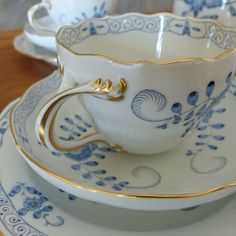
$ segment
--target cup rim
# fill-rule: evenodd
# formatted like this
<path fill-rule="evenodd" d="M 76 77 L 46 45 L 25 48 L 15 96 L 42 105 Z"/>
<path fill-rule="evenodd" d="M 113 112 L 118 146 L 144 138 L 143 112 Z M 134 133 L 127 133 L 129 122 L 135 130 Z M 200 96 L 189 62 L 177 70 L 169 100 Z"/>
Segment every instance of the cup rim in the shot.
<path fill-rule="evenodd" d="M 230 55 L 236 52 L 236 46 L 232 48 L 223 51 L 216 56 L 211 58 L 197 57 L 189 57 L 172 60 L 163 61 L 159 60 L 147 60 L 127 61 L 97 53 L 80 53 L 72 49 L 71 47 L 67 46 L 60 41 L 60 36 L 64 30 L 76 28 L 88 21 L 96 20 L 118 19 L 122 17 L 135 16 L 155 17 L 156 16 L 169 16 L 181 20 L 189 20 L 193 22 L 200 23 L 210 23 L 214 24 L 222 29 L 236 33 L 236 29 L 232 27 L 227 26 L 222 23 L 221 22 L 209 19 L 199 19 L 192 17 L 184 17 L 169 13 L 164 12 L 152 14 L 147 14 L 132 12 L 133 13 L 128 13 L 116 16 L 112 16 L 108 15 L 102 18 L 95 19 L 95 18 L 91 19 L 87 19 L 83 20 L 77 24 L 68 26 L 64 26 L 60 28 L 56 35 L 57 48 L 59 44 L 66 50 L 75 55 L 80 56 L 95 57 L 106 60 L 110 62 L 113 62 L 124 65 L 138 65 L 149 64 L 164 65 L 180 63 L 195 62 L 214 62 L 225 57 Z"/>

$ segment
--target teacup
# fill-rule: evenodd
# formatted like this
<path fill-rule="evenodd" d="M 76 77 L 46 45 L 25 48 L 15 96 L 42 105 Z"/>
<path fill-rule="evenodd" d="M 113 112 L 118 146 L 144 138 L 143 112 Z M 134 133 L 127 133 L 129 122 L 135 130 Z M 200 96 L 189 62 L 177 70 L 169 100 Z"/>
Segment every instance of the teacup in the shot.
<path fill-rule="evenodd" d="M 99 18 L 103 17 L 107 14 L 111 13 L 114 9 L 117 0 L 67 0 L 65 3 L 65 0 L 42 0 L 42 2 L 31 7 L 28 12 L 28 20 L 32 27 L 37 31 L 45 34 L 50 33 L 55 34 L 61 26 L 75 24 L 84 19 L 91 18 Z M 36 18 L 36 13 L 44 10 L 42 9 L 46 10 L 52 21 L 54 29 L 45 25 L 40 24 Z"/>
<path fill-rule="evenodd" d="M 174 3 L 173 12 L 176 14 L 183 16 L 192 16 L 198 18 L 211 19 L 218 20 L 230 27 L 236 27 L 236 1 L 234 0 L 214 0 L 216 1 L 208 0 L 209 1 L 201 0 L 190 0 L 192 1 L 186 0 L 175 0 Z"/>
<path fill-rule="evenodd" d="M 236 31 L 220 25 L 216 22 L 209 20 L 200 20 L 192 18 L 185 18 L 163 13 L 150 16 L 134 13 L 100 19 L 90 19 L 75 26 L 63 27 L 56 36 L 59 56 L 58 56 L 60 72 L 64 82 L 63 91 L 47 102 L 39 113 L 36 124 L 36 133 L 43 144 L 53 151 L 67 152 L 75 149 L 77 144 L 84 145 L 93 141 L 105 141 L 101 137 L 106 137 L 106 141 L 127 152 L 139 154 L 149 154 L 165 152 L 178 146 L 189 137 L 216 104 L 222 99 L 229 88 L 236 69 Z M 65 101 L 70 97 L 79 94 L 84 94 L 78 97 L 91 115 L 98 132 L 89 137 L 78 140 L 68 140 L 64 142 L 56 137 L 54 125 L 58 111 Z"/>

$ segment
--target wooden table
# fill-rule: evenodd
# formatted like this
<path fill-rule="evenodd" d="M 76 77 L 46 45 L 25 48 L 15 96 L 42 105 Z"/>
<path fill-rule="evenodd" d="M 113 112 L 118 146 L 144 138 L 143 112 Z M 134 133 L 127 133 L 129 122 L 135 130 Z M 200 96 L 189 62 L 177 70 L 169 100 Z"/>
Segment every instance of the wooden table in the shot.
<path fill-rule="evenodd" d="M 12 43 L 14 39 L 14 37 L 21 33 L 21 30 L 14 30 L 16 31 L 4 32 L 0 32 L 0 111 L 10 102 L 15 99 L 21 96 L 24 92 L 29 86 L 53 72 L 57 68 L 44 62 L 27 57 L 18 53 L 14 48 Z"/>

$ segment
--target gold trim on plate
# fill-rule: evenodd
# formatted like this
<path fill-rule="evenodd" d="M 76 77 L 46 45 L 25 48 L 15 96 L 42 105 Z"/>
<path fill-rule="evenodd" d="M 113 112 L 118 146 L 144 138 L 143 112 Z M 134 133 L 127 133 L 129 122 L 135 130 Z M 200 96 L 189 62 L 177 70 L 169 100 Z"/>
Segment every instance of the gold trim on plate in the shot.
<path fill-rule="evenodd" d="M 205 191 L 177 194 L 143 194 L 131 193 L 121 192 L 117 193 L 98 189 L 86 186 L 79 183 L 71 180 L 63 176 L 48 168 L 35 159 L 18 143 L 17 138 L 15 135 L 14 127 L 13 122 L 14 112 L 17 107 L 17 105 L 11 110 L 10 117 L 10 129 L 16 146 L 26 159 L 38 168 L 45 172 L 52 177 L 57 179 L 74 187 L 96 193 L 101 194 L 118 197 L 138 198 L 157 199 L 155 198 L 164 199 L 175 199 L 188 198 L 199 197 L 215 193 L 222 190 L 226 190 L 231 188 L 236 187 L 236 182 L 235 182 L 228 184 L 209 189 Z M 23 96 L 21 100 L 18 102 L 22 101 L 28 92 L 31 88 L 29 88 Z"/>

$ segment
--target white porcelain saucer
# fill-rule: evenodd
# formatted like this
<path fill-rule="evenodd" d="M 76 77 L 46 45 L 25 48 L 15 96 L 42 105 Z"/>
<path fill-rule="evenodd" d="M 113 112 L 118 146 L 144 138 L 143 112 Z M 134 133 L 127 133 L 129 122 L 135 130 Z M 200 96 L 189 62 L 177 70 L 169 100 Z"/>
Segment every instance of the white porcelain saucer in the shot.
<path fill-rule="evenodd" d="M 56 53 L 50 51 L 46 49 L 35 45 L 23 34 L 21 34 L 15 38 L 13 44 L 16 50 L 20 53 L 35 59 L 43 60 L 44 61 L 54 65 L 57 65 L 57 57 Z"/>
<path fill-rule="evenodd" d="M 14 109 L 11 118 L 11 128 L 17 147 L 30 166 L 45 179 L 54 185 L 72 194 L 82 198 L 118 207 L 142 210 L 170 210 L 190 207 L 219 199 L 236 192 L 236 160 L 234 154 L 236 150 L 235 140 L 236 132 L 236 125 L 235 121 L 236 113 L 235 105 L 236 99 L 233 94 L 235 89 L 233 85 L 226 97 L 206 118 L 192 138 L 182 146 L 175 150 L 161 155 L 145 156 L 145 157 L 114 152 L 111 148 L 99 143 L 93 143 L 74 153 L 60 154 L 51 152 L 46 148 L 38 143 L 34 130 L 35 119 L 43 104 L 51 97 L 55 95 L 61 84 L 61 78 L 55 73 L 34 85 L 28 90 Z M 80 138 L 94 131 L 93 123 L 78 101 L 77 97 L 73 97 L 63 108 L 56 122 L 58 137 L 63 141 Z"/>
<path fill-rule="evenodd" d="M 46 49 L 53 52 L 56 52 L 56 45 L 55 34 L 53 33 L 46 33 L 38 32 L 33 28 L 31 26 L 28 22 L 24 27 L 24 33 L 29 40 L 30 41 L 34 44 L 38 46 Z M 48 27 L 48 29 L 50 29 L 54 28 L 52 21 L 51 22 L 50 17 L 46 16 L 48 17 L 43 17 L 38 19 L 40 25 L 42 25 L 46 27 Z"/>
<path fill-rule="evenodd" d="M 49 184 L 38 176 L 31 170 L 20 156 L 15 147 L 9 128 L 8 118 L 11 108 L 16 102 L 9 105 L 0 115 L 0 235 L 9 236 L 14 236 L 18 235 L 27 236 L 31 235 L 38 236 L 90 235 L 103 236 L 135 236 L 139 235 L 148 236 L 190 236 L 209 235 L 220 236 L 225 235 L 230 236 L 234 236 L 236 231 L 236 198 L 225 198 L 216 202 L 195 208 L 175 211 L 155 212 L 135 211 L 112 207 L 83 200 L 63 192 Z"/>

